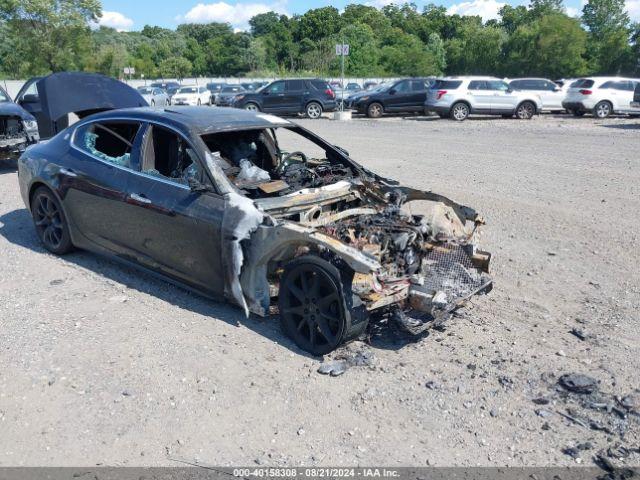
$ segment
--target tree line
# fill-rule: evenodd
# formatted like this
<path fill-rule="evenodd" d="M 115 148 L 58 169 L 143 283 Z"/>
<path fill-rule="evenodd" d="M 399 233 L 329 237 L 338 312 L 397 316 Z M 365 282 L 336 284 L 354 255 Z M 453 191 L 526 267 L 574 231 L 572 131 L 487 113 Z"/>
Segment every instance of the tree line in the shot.
<path fill-rule="evenodd" d="M 637 75 L 640 68 L 640 25 L 631 21 L 625 9 L 625 0 L 586 0 L 580 16 L 569 16 L 561 0 L 531 0 L 528 6 L 503 6 L 497 19 L 485 22 L 478 16 L 448 15 L 445 7 L 431 4 L 420 10 L 413 3 L 393 4 L 380 8 L 352 3 L 341 12 L 332 7 L 312 9 L 301 15 L 287 16 L 272 12 L 256 15 L 249 22 L 250 30 L 237 32 L 227 23 L 181 24 L 175 30 L 147 25 L 141 31 L 121 32 L 103 26 L 96 28 L 102 9 L 100 0 L 0 0 L 0 77 L 21 78 L 65 70 L 94 71 L 121 78 L 124 67 L 135 67 L 136 76 L 178 78 L 193 76 L 269 76 L 302 75 L 335 76 L 339 71 L 339 61 L 335 54 L 335 43 L 350 43 L 350 53 L 345 66 L 347 75 L 359 77 L 440 75 L 445 74 L 487 74 L 503 76 L 533 75 L 554 78 L 598 74 Z"/>

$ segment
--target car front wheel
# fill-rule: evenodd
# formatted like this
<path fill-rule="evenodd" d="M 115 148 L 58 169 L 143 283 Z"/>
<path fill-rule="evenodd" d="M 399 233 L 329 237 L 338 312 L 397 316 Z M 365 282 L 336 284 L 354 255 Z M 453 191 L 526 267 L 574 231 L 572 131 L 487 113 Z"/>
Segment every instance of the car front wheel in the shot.
<path fill-rule="evenodd" d="M 457 121 L 463 121 L 467 119 L 470 113 L 469 106 L 465 103 L 459 102 L 452 106 L 450 114 L 450 118 Z"/>
<path fill-rule="evenodd" d="M 306 114 L 308 118 L 315 119 L 319 118 L 322 114 L 322 107 L 319 103 L 315 102 L 310 102 L 306 107 Z"/>
<path fill-rule="evenodd" d="M 384 111 L 382 104 L 378 103 L 379 102 L 375 102 L 370 104 L 367 110 L 367 116 L 370 118 L 380 118 L 382 115 Z"/>
<path fill-rule="evenodd" d="M 245 105 L 244 109 L 250 111 L 256 112 L 259 111 L 259 108 L 257 104 L 253 103 L 249 103 Z"/>
<path fill-rule="evenodd" d="M 47 187 L 40 187 L 34 192 L 31 203 L 31 211 L 37 234 L 44 247 L 51 252 L 60 255 L 67 253 L 73 249 L 68 226 L 66 218 L 59 202 L 53 193 Z"/>
<path fill-rule="evenodd" d="M 351 302 L 346 301 L 346 295 L 352 295 L 349 288 L 345 287 L 341 279 L 341 275 L 337 268 L 325 260 L 311 255 L 307 255 L 296 258 L 286 265 L 280 281 L 279 294 L 279 309 L 281 325 L 285 334 L 291 338 L 300 348 L 315 355 L 323 355 L 332 351 L 343 342 L 354 338 L 366 328 L 367 321 L 351 322 L 357 316 Z"/>

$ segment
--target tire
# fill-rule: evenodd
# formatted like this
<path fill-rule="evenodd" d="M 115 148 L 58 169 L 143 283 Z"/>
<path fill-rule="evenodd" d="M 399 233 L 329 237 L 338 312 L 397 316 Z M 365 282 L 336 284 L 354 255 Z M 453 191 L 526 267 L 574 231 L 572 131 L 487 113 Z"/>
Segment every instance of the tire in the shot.
<path fill-rule="evenodd" d="M 260 109 L 258 105 L 254 103 L 247 103 L 244 107 L 244 109 L 249 111 L 258 112 L 260 111 Z"/>
<path fill-rule="evenodd" d="M 33 195 L 30 203 L 32 216 L 37 234 L 41 242 L 46 249 L 51 252 L 58 255 L 63 255 L 73 250 L 73 246 L 70 235 L 67 221 L 60 203 L 53 193 L 46 187 L 42 186 L 37 188 Z"/>
<path fill-rule="evenodd" d="M 459 102 L 454 104 L 451 108 L 449 115 L 451 119 L 458 121 L 463 121 L 467 119 L 470 113 L 470 108 L 465 102 Z"/>
<path fill-rule="evenodd" d="M 280 280 L 279 301 L 280 322 L 284 333 L 300 348 L 314 355 L 323 355 L 332 351 L 344 342 L 353 339 L 365 330 L 368 322 L 359 298 L 352 295 L 350 287 L 352 277 L 341 277 L 340 271 L 332 264 L 318 257 L 311 255 L 306 255 L 294 259 L 286 265 Z"/>
<path fill-rule="evenodd" d="M 197 106 L 201 106 L 202 102 L 201 104 L 201 99 L 198 99 L 197 102 Z"/>
<path fill-rule="evenodd" d="M 305 111 L 307 117 L 311 119 L 315 119 L 320 118 L 321 115 L 323 110 L 321 105 L 319 103 L 315 102 L 311 102 L 306 106 Z"/>
<path fill-rule="evenodd" d="M 521 120 L 529 120 L 535 115 L 536 111 L 536 107 L 531 101 L 525 101 L 517 106 L 515 113 L 516 117 Z"/>
<path fill-rule="evenodd" d="M 155 107 L 155 100 L 152 99 L 150 105 L 151 107 Z"/>
<path fill-rule="evenodd" d="M 167 99 L 165 101 L 165 106 L 170 106 L 170 101 L 171 100 Z"/>
<path fill-rule="evenodd" d="M 607 101 L 602 101 L 597 103 L 593 109 L 593 116 L 597 118 L 603 119 L 608 117 L 612 114 L 613 108 L 611 103 Z"/>
<path fill-rule="evenodd" d="M 372 102 L 367 108 L 367 117 L 372 118 L 379 118 L 383 115 L 384 111 L 384 109 L 383 105 L 378 102 Z"/>

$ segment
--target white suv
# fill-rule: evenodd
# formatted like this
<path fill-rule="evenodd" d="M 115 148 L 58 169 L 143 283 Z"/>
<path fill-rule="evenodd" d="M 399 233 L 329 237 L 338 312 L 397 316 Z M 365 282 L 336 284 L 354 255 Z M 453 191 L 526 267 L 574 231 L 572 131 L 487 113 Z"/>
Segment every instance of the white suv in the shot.
<path fill-rule="evenodd" d="M 542 111 L 564 111 L 562 103 L 566 95 L 566 93 L 561 86 L 548 79 L 540 78 L 517 78 L 509 80 L 509 85 L 511 89 L 515 90 L 528 92 L 540 96 L 542 103 Z"/>
<path fill-rule="evenodd" d="M 515 114 L 518 119 L 529 119 L 542 110 L 542 102 L 539 95 L 531 92 L 517 91 L 511 89 L 507 83 L 500 79 L 493 77 L 474 77 L 447 77 L 436 80 L 428 92 L 425 107 L 425 111 L 434 111 L 442 118 L 449 117 L 454 120 L 463 121 L 471 114 L 477 113 L 481 114 L 500 115 L 504 117 L 511 117 Z"/>
<path fill-rule="evenodd" d="M 596 118 L 605 118 L 614 113 L 629 113 L 630 104 L 633 100 L 634 89 L 639 80 L 630 78 L 612 77 L 590 77 L 576 80 L 571 85 L 563 102 L 563 107 L 576 116 L 581 116 L 588 112 L 592 113 Z"/>

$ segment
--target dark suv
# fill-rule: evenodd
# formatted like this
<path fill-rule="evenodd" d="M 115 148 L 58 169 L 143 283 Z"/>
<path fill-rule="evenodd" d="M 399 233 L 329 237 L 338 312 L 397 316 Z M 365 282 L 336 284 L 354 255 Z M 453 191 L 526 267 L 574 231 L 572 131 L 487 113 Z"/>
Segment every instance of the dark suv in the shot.
<path fill-rule="evenodd" d="M 335 94 L 327 82 L 320 79 L 288 79 L 275 81 L 255 92 L 249 92 L 235 97 L 232 107 L 256 111 L 281 114 L 293 114 L 304 113 L 310 118 L 316 119 L 320 117 L 323 111 L 332 111 L 336 109 L 336 103 Z"/>
<path fill-rule="evenodd" d="M 373 92 L 369 95 L 362 96 L 355 101 L 352 106 L 358 113 L 365 114 L 369 117 L 374 118 L 380 117 L 385 113 L 423 112 L 428 90 L 434 79 L 428 78 L 412 78 L 397 81 L 391 84 L 388 88 Z"/>

